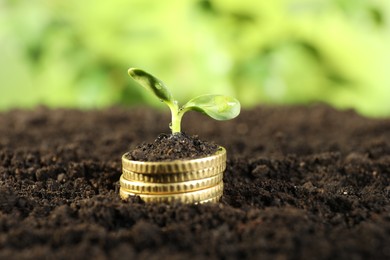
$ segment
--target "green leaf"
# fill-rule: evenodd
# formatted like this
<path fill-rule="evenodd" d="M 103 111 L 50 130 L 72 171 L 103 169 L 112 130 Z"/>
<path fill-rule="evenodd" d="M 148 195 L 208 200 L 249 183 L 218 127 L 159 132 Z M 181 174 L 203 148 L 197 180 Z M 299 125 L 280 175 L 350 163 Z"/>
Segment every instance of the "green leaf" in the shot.
<path fill-rule="evenodd" d="M 217 120 L 228 120 L 233 118 L 237 116 L 240 112 L 240 104 L 238 100 L 232 97 L 220 95 L 203 95 L 195 98 L 186 103 L 183 107 L 183 109 L 188 110 L 193 110 L 198 111 L 204 113 L 213 118 Z"/>
<path fill-rule="evenodd" d="M 159 99 L 168 103 L 174 103 L 174 100 L 171 93 L 162 81 L 150 74 L 140 69 L 132 68 L 128 69 L 128 74 L 138 83 L 147 89 L 153 92 Z"/>

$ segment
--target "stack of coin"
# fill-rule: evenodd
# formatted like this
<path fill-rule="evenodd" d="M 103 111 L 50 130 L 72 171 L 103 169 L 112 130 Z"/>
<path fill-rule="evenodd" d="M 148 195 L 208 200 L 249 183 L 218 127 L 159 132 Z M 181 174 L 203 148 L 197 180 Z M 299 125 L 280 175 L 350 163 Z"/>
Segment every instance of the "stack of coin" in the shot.
<path fill-rule="evenodd" d="M 196 203 L 216 202 L 221 198 L 223 191 L 223 173 L 226 167 L 226 150 L 221 146 L 218 151 L 213 155 L 206 157 L 197 159 L 154 162 L 135 161 L 127 159 L 127 154 L 122 155 L 122 174 L 120 180 L 120 195 L 124 200 L 130 195 L 139 195 L 144 202 L 169 202 Z"/>

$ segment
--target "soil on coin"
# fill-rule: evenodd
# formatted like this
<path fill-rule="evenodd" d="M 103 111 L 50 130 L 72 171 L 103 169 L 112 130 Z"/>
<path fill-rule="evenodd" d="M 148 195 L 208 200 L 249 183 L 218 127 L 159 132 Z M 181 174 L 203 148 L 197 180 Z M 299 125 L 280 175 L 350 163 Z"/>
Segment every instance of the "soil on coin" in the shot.
<path fill-rule="evenodd" d="M 197 135 L 189 136 L 184 133 L 176 133 L 174 134 L 161 134 L 151 143 L 142 143 L 127 153 L 127 158 L 131 160 L 142 161 L 169 161 L 181 159 L 194 159 L 209 156 L 218 151 L 218 145 L 201 140 Z"/>
<path fill-rule="evenodd" d="M 198 135 L 201 139 L 226 147 L 228 157 L 224 180 L 224 194 L 220 203 L 200 205 L 167 204 L 147 205 L 135 196 L 124 202 L 119 197 L 118 193 L 122 154 L 142 143 L 152 143 L 160 133 L 168 132 L 169 114 L 143 108 L 132 109 L 116 108 L 95 111 L 53 110 L 41 107 L 34 110 L 16 110 L 0 113 L 0 259 L 117 259 L 125 257 L 129 259 L 390 259 L 390 119 L 369 119 L 358 115 L 352 111 L 338 111 L 323 105 L 305 107 L 260 107 L 243 111 L 239 117 L 230 121 L 218 122 L 196 113 L 190 113 L 184 118 L 183 129 L 189 136 Z"/>

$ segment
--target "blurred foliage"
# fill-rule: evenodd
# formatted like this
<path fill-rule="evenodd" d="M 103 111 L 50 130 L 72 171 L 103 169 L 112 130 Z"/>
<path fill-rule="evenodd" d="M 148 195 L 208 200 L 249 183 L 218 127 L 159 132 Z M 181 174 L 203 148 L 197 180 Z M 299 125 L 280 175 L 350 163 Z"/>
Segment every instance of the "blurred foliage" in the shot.
<path fill-rule="evenodd" d="M 386 0 L 291 0 L 269 1 L 247 0 L 167 0 L 163 1 L 147 0 L 78 1 L 74 0 L 0 0 L 0 47 L 2 51 L 0 62 L 0 110 L 16 107 L 32 107 L 38 104 L 52 106 L 90 108 L 121 104 L 156 103 L 152 95 L 146 93 L 127 76 L 127 68 L 132 67 L 142 68 L 161 78 L 182 102 L 193 96 L 206 93 L 234 95 L 247 107 L 262 103 L 290 104 L 295 103 L 325 102 L 340 108 L 354 108 L 366 115 L 381 116 L 390 115 L 390 19 L 390 2 Z"/>

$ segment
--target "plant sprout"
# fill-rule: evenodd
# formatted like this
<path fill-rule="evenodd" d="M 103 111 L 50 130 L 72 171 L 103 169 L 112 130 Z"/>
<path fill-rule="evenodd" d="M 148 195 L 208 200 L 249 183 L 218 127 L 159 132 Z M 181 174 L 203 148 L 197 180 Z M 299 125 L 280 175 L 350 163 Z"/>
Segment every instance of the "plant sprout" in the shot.
<path fill-rule="evenodd" d="M 170 126 L 173 134 L 181 132 L 181 121 L 183 116 L 186 112 L 191 110 L 203 113 L 217 120 L 228 120 L 236 117 L 240 112 L 240 104 L 238 100 L 232 97 L 221 95 L 215 95 L 209 94 L 196 97 L 192 99 L 182 106 L 180 108 L 178 101 L 175 100 L 168 89 L 162 81 L 150 74 L 140 69 L 130 68 L 127 73 L 138 83 L 155 94 L 156 97 L 166 104 L 167 104 L 171 111 L 172 119 Z"/>

